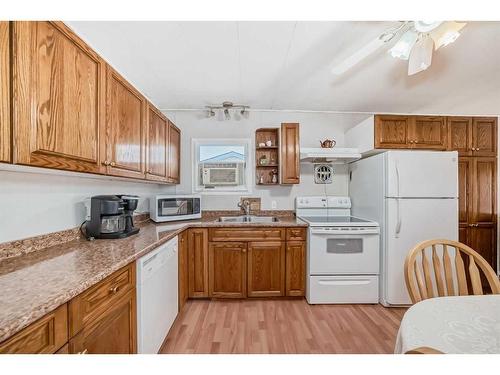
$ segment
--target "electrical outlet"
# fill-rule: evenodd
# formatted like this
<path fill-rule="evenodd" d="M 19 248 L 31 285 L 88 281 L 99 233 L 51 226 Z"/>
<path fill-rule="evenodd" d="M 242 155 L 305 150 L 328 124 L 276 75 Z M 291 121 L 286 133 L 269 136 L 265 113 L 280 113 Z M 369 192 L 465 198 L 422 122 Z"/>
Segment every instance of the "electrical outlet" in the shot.
<path fill-rule="evenodd" d="M 277 202 L 273 200 L 271 203 L 271 208 L 273 209 L 277 209 Z"/>

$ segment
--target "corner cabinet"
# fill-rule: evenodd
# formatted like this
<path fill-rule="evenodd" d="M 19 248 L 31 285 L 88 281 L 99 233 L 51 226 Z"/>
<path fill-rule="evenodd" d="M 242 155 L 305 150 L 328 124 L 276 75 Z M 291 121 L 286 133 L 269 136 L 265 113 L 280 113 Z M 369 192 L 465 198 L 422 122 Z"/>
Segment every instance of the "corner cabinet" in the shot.
<path fill-rule="evenodd" d="M 169 131 L 168 154 L 168 177 L 167 179 L 169 183 L 176 184 L 180 184 L 180 173 L 181 151 L 181 132 L 179 128 L 169 121 Z"/>
<path fill-rule="evenodd" d="M 106 108 L 106 125 L 103 137 L 106 141 L 102 143 L 102 151 L 106 158 L 103 163 L 106 167 L 106 174 L 110 175 L 145 179 L 145 129 L 146 101 L 144 97 L 112 68 L 107 65 Z"/>
<path fill-rule="evenodd" d="M 11 131 L 10 112 L 11 108 L 10 95 L 10 65 L 10 26 L 8 21 L 0 21 L 0 162 L 11 162 Z"/>
<path fill-rule="evenodd" d="M 104 121 L 104 100 L 105 68 L 103 60 L 69 29 L 62 22 L 13 22 L 13 72 L 12 76 L 13 92 L 13 163 L 84 172 L 101 173 L 100 130 Z"/>
<path fill-rule="evenodd" d="M 283 123 L 281 126 L 281 140 L 280 144 L 281 152 L 281 184 L 300 184 L 300 148 L 299 123 Z"/>

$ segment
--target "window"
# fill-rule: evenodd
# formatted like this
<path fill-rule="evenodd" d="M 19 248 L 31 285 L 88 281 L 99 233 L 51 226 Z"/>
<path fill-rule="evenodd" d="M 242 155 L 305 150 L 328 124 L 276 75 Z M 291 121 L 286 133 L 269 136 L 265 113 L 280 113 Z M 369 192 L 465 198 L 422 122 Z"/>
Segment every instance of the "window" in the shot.
<path fill-rule="evenodd" d="M 193 139 L 192 143 L 193 157 L 193 192 L 219 193 L 222 192 L 250 192 L 251 180 L 250 155 L 249 157 L 250 139 Z"/>

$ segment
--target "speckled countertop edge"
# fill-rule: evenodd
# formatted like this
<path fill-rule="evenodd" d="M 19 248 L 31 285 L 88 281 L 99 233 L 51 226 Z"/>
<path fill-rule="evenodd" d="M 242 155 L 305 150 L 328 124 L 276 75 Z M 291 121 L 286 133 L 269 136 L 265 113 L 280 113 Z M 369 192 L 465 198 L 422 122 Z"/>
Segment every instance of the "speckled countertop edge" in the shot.
<path fill-rule="evenodd" d="M 97 240 L 91 242 L 81 239 L 63 243 L 36 252 L 0 261 L 0 288 L 3 292 L 0 296 L 0 342 L 4 341 L 27 326 L 68 301 L 121 268 L 133 262 L 189 228 L 201 227 L 307 227 L 306 223 L 295 217 L 282 217 L 279 222 L 267 223 L 225 223 L 215 222 L 214 214 L 197 221 L 175 222 L 155 224 L 151 222 L 139 224 L 141 231 L 137 235 L 119 240 Z"/>

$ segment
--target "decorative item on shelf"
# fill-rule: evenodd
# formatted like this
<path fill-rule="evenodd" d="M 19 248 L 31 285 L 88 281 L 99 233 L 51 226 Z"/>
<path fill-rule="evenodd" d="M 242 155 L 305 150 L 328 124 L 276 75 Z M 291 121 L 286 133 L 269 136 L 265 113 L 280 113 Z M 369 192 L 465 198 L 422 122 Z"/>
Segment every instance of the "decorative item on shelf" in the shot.
<path fill-rule="evenodd" d="M 272 145 L 272 141 L 271 140 L 267 140 L 265 143 L 265 144 L 267 147 L 271 147 Z"/>
<path fill-rule="evenodd" d="M 264 184 L 264 178 L 263 173 L 261 173 L 259 179 L 259 184 Z"/>
<path fill-rule="evenodd" d="M 323 141 L 320 140 L 321 149 L 322 148 L 332 148 L 336 145 L 336 141 L 332 139 L 333 140 L 327 139 L 326 139 Z"/>
<path fill-rule="evenodd" d="M 258 147 L 265 147 L 266 144 L 263 142 L 262 142 L 258 144 Z"/>
<path fill-rule="evenodd" d="M 259 163 L 260 165 L 264 165 L 264 166 L 269 164 L 269 162 L 266 156 L 267 155 L 262 155 L 259 159 Z"/>
<path fill-rule="evenodd" d="M 277 170 L 275 170 L 273 169 L 271 173 L 272 175 L 271 182 L 276 184 L 278 181 L 278 174 Z"/>
<path fill-rule="evenodd" d="M 275 165 L 277 164 L 275 155 L 273 155 L 275 154 L 271 155 L 270 159 L 270 163 L 271 165 Z"/>

